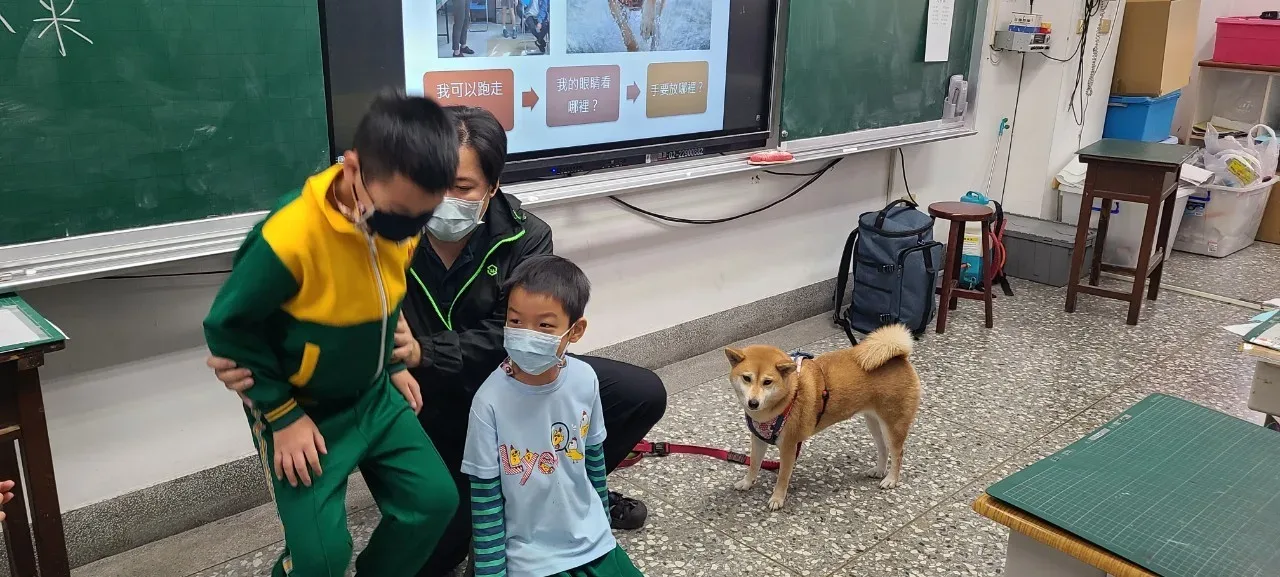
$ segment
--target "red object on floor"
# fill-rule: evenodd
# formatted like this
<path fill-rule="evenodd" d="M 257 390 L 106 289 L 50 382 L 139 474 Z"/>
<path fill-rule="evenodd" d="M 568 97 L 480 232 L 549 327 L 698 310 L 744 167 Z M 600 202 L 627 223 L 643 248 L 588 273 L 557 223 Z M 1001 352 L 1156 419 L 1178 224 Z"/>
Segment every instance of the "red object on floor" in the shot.
<path fill-rule="evenodd" d="M 754 165 L 768 165 L 788 163 L 794 161 L 794 155 L 788 152 L 779 150 L 759 152 L 749 156 L 748 163 Z"/>
<path fill-rule="evenodd" d="M 645 440 L 637 444 L 632 453 L 619 464 L 618 468 L 625 468 L 634 465 L 646 457 L 664 457 L 674 454 L 690 454 L 707 456 L 733 463 L 744 465 L 750 465 L 750 457 L 743 454 L 725 450 L 699 446 L 668 443 L 662 442 L 652 442 Z M 778 461 L 766 460 L 762 462 L 761 467 L 766 470 L 777 470 L 780 465 Z"/>

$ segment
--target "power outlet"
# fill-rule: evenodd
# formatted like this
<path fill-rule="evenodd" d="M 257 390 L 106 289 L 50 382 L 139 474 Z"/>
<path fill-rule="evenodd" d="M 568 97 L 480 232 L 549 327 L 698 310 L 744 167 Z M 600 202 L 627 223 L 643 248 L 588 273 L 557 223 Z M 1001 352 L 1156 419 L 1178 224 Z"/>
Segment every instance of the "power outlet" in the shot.
<path fill-rule="evenodd" d="M 1099 23 L 1099 27 L 1098 29 L 1100 34 L 1107 34 L 1111 32 L 1112 28 L 1113 19 L 1102 19 Z"/>

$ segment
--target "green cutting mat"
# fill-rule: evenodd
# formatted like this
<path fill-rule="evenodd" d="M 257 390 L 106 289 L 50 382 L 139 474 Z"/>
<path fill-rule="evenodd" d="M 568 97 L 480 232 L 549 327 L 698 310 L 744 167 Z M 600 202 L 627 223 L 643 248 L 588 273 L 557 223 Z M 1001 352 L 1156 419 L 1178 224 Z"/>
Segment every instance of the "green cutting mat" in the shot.
<path fill-rule="evenodd" d="M 1280 433 L 1173 397 L 1153 394 L 1081 441 L 987 488 L 990 496 L 1032 514 L 1164 577 L 1273 577 L 1280 574 Z"/>

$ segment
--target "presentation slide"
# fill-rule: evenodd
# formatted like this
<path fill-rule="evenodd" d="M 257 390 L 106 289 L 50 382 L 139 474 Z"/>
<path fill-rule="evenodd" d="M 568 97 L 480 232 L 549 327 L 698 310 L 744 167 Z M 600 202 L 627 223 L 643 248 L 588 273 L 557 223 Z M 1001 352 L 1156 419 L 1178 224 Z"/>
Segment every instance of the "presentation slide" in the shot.
<path fill-rule="evenodd" d="M 507 130 L 512 154 L 724 130 L 729 51 L 730 2 L 723 0 L 439 0 L 402 2 L 404 85 L 409 93 L 433 97 L 444 105 L 470 105 L 490 109 Z"/>

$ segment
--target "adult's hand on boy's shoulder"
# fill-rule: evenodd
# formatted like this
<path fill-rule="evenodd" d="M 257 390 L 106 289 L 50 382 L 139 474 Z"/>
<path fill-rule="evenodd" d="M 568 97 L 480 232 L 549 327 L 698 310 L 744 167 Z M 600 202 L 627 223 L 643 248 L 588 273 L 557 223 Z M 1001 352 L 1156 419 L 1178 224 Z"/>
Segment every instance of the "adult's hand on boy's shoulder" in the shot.
<path fill-rule="evenodd" d="M 277 479 L 287 480 L 291 486 L 297 487 L 300 482 L 309 488 L 312 484 L 311 471 L 318 477 L 323 474 L 319 460 L 319 456 L 327 453 L 324 439 L 318 428 L 309 416 L 304 415 L 292 424 L 275 431 L 273 435 L 274 447 L 274 469 Z"/>
<path fill-rule="evenodd" d="M 243 393 L 254 385 L 251 372 L 247 369 L 239 367 L 234 360 L 213 356 L 209 356 L 205 364 L 214 371 L 215 377 L 225 385 L 227 389 L 237 393 L 246 405 L 252 409 L 252 401 Z"/>
<path fill-rule="evenodd" d="M 403 314 L 401 314 L 394 333 L 394 346 L 392 354 L 392 361 L 403 362 L 408 368 L 417 368 L 421 363 L 421 345 L 413 335 Z"/>
<path fill-rule="evenodd" d="M 406 370 L 391 375 L 391 380 L 396 389 L 402 394 L 416 415 L 420 413 L 423 403 L 419 382 Z"/>
<path fill-rule="evenodd" d="M 15 486 L 15 482 L 11 480 L 7 480 L 3 481 L 0 481 L 0 505 L 7 503 L 14 498 L 12 491 Z M 0 521 L 5 521 L 6 516 L 3 510 L 0 510 Z"/>

